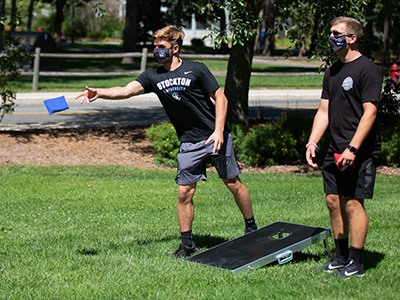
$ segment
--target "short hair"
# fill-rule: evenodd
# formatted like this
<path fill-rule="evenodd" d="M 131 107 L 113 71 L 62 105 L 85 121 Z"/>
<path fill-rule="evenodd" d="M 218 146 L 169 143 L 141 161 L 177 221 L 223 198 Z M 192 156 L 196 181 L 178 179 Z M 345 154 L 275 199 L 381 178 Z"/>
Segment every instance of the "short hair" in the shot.
<path fill-rule="evenodd" d="M 340 23 L 344 23 L 346 26 L 347 34 L 356 35 L 357 37 L 357 43 L 361 40 L 363 33 L 363 29 L 362 25 L 359 21 L 355 19 L 350 17 L 341 16 L 336 18 L 331 21 L 331 26 L 336 25 Z"/>
<path fill-rule="evenodd" d="M 168 40 L 171 44 L 175 45 L 176 43 L 179 47 L 179 51 L 181 49 L 185 35 L 182 29 L 177 27 L 173 25 L 169 25 L 154 32 L 152 36 L 153 39 L 161 39 Z"/>

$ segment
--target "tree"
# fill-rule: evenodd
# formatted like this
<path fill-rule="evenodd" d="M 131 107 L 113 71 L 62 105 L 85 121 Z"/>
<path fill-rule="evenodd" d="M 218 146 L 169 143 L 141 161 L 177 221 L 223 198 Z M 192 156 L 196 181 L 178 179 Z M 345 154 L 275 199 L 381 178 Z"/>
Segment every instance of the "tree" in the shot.
<path fill-rule="evenodd" d="M 4 24 L 5 14 L 5 0 L 0 0 L 0 35 L 4 30 L 4 26 L 3 22 Z"/>
<path fill-rule="evenodd" d="M 20 75 L 20 67 L 31 61 L 32 55 L 27 50 L 26 46 L 20 43 L 20 40 L 12 36 L 12 33 L 4 30 L 0 32 L 0 57 L 1 55 L 0 64 L 0 95 L 1 99 L 0 106 L 0 123 L 1 123 L 5 114 L 10 114 L 14 111 L 16 95 L 13 89 L 13 83 Z M 16 28 L 18 18 L 17 18 L 11 20 L 11 28 Z M 15 11 L 15 16 L 18 16 L 17 11 Z M 4 14 L 0 16 L 4 18 Z"/>
<path fill-rule="evenodd" d="M 55 0 L 56 15 L 55 16 L 55 32 L 54 36 L 56 44 L 58 48 L 61 48 L 62 44 L 62 26 L 64 19 L 64 8 L 66 4 L 67 0 Z"/>
<path fill-rule="evenodd" d="M 265 24 L 265 28 L 264 33 L 265 31 L 264 42 L 264 46 L 262 54 L 264 56 L 273 56 L 273 52 L 275 45 L 275 21 L 276 17 L 275 0 L 267 0 L 265 4 L 264 15 Z"/>
<path fill-rule="evenodd" d="M 124 52 L 133 52 L 136 50 L 136 46 L 137 24 L 137 18 L 138 0 L 127 0 L 126 5 L 126 18 L 124 34 L 124 42 L 123 46 Z"/>
<path fill-rule="evenodd" d="M 303 32 L 307 32 L 312 39 L 312 45 L 309 58 L 317 58 L 323 61 L 325 66 L 329 65 L 337 58 L 331 52 L 327 40 L 329 33 L 331 20 L 336 17 L 341 16 L 359 17 L 363 14 L 361 12 L 369 0 L 360 1 L 356 3 L 350 0 L 323 0 L 319 1 L 305 0 L 276 0 L 276 4 L 280 17 L 280 23 L 275 25 L 282 30 L 286 29 L 284 23 L 293 18 L 293 14 L 295 14 L 295 18 L 301 22 L 301 30 L 293 32 L 291 38 L 297 49 L 301 47 L 302 42 L 304 38 Z"/>
<path fill-rule="evenodd" d="M 218 49 L 222 43 L 228 43 L 231 39 L 232 47 L 229 58 L 225 86 L 225 93 L 229 101 L 228 110 L 228 121 L 234 123 L 248 125 L 248 97 L 252 63 L 254 52 L 255 39 L 257 32 L 258 16 L 261 6 L 262 1 L 258 0 L 252 0 L 248 1 L 240 0 L 225 2 L 219 2 L 198 3 L 201 11 L 208 14 L 212 22 L 215 23 L 219 20 L 218 14 L 214 14 L 215 9 L 229 9 L 229 24 L 224 28 L 213 28 L 209 36 L 214 44 Z"/>

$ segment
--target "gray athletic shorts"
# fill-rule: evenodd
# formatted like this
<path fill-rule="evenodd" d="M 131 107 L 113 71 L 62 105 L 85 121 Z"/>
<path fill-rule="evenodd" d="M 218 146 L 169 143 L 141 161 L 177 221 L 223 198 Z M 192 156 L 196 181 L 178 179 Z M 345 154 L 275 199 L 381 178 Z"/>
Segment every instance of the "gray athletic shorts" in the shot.
<path fill-rule="evenodd" d="M 211 155 L 218 173 L 220 179 L 230 179 L 235 177 L 240 174 L 240 170 L 236 160 L 233 145 L 233 140 L 230 133 L 226 132 L 224 135 L 224 142 L 221 148 L 217 153 L 213 154 L 214 141 L 211 141 L 208 145 L 205 144 L 206 140 L 194 143 L 188 142 L 182 142 L 177 156 L 178 160 L 178 166 L 177 175 L 175 179 L 176 183 L 180 185 L 185 185 L 197 182 L 201 180 L 207 180 L 206 169 L 207 157 Z"/>
<path fill-rule="evenodd" d="M 355 167 L 347 166 L 343 167 L 340 172 L 338 168 L 333 154 L 328 153 L 325 158 L 323 165 L 323 174 L 324 192 L 327 194 L 339 194 L 344 199 L 372 199 L 373 195 L 376 171 L 376 162 L 374 158 L 370 157 L 364 160 L 356 159 Z"/>

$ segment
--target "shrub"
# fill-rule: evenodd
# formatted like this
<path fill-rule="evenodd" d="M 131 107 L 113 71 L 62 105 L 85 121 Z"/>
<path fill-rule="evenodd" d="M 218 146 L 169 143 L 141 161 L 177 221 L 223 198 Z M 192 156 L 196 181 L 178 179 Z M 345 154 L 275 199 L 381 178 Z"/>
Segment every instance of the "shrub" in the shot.
<path fill-rule="evenodd" d="M 290 164 L 297 161 L 298 162 L 306 163 L 305 156 L 306 146 L 312 126 L 313 118 L 303 114 L 295 113 L 284 113 L 277 119 L 266 124 L 256 125 L 248 129 L 241 125 L 229 124 L 230 130 L 233 137 L 235 152 L 237 159 L 250 166 L 274 165 L 279 164 Z M 157 153 L 153 160 L 154 164 L 177 167 L 177 155 L 180 143 L 178 139 L 174 128 L 172 124 L 164 121 L 159 124 L 154 124 L 146 130 L 146 136 L 152 142 L 152 146 Z M 385 165 L 397 166 L 400 165 L 400 137 L 398 131 L 400 124 L 399 118 L 397 122 L 386 125 L 381 123 L 382 147 L 381 161 Z M 331 135 L 328 129 L 318 144 L 316 162 L 321 166 L 331 139 Z"/>
<path fill-rule="evenodd" d="M 380 102 L 378 109 L 378 119 L 382 124 L 390 125 L 393 121 L 397 120 L 400 115 L 400 101 L 399 97 L 400 89 L 400 84 L 394 82 L 390 80 L 390 76 L 384 79 L 384 87 L 381 93 L 381 97 Z"/>
<path fill-rule="evenodd" d="M 281 121 L 278 121 L 263 125 L 254 127 L 249 130 L 242 142 L 238 141 L 235 142 L 241 144 L 238 149 L 237 158 L 248 165 L 268 165 L 285 164 L 293 162 L 298 157 L 298 153 L 295 147 L 296 141 L 291 133 L 283 128 Z"/>
<path fill-rule="evenodd" d="M 177 136 L 173 125 L 166 121 L 164 121 L 158 124 L 154 124 L 146 130 L 146 135 L 148 139 L 152 142 L 152 146 L 157 153 L 157 155 L 153 158 L 153 162 L 157 165 L 164 165 L 173 167 L 177 167 L 177 155 L 179 148 L 180 143 Z"/>
<path fill-rule="evenodd" d="M 392 166 L 395 167 L 399 166 L 400 162 L 400 136 L 398 132 L 394 132 L 389 140 L 382 142 L 381 159 L 384 163 L 386 165 Z"/>

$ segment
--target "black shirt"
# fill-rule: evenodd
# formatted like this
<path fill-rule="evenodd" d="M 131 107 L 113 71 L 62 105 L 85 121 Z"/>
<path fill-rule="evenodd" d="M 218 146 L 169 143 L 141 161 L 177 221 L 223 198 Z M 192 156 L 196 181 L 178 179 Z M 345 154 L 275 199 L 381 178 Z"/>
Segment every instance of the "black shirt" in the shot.
<path fill-rule="evenodd" d="M 382 74 L 378 67 L 365 56 L 362 56 L 351 62 L 347 63 L 343 63 L 339 61 L 332 65 L 325 73 L 323 83 L 323 89 L 321 98 L 329 100 L 329 121 L 332 140 L 329 147 L 328 152 L 341 153 L 345 150 L 354 136 L 363 113 L 363 103 L 368 102 L 379 102 L 382 85 Z M 368 136 L 359 149 L 358 156 L 378 156 L 380 152 L 380 140 L 379 131 L 376 120 Z"/>
<path fill-rule="evenodd" d="M 182 60 L 182 64 L 176 69 L 172 71 L 168 71 L 162 66 L 156 69 L 147 70 L 136 79 L 142 86 L 146 93 L 152 92 L 156 93 L 164 108 L 177 133 L 178 137 L 181 142 L 197 142 L 208 138 L 215 131 L 215 106 L 209 95 L 210 93 L 215 91 L 219 88 L 219 84 L 206 66 L 202 63 Z"/>

